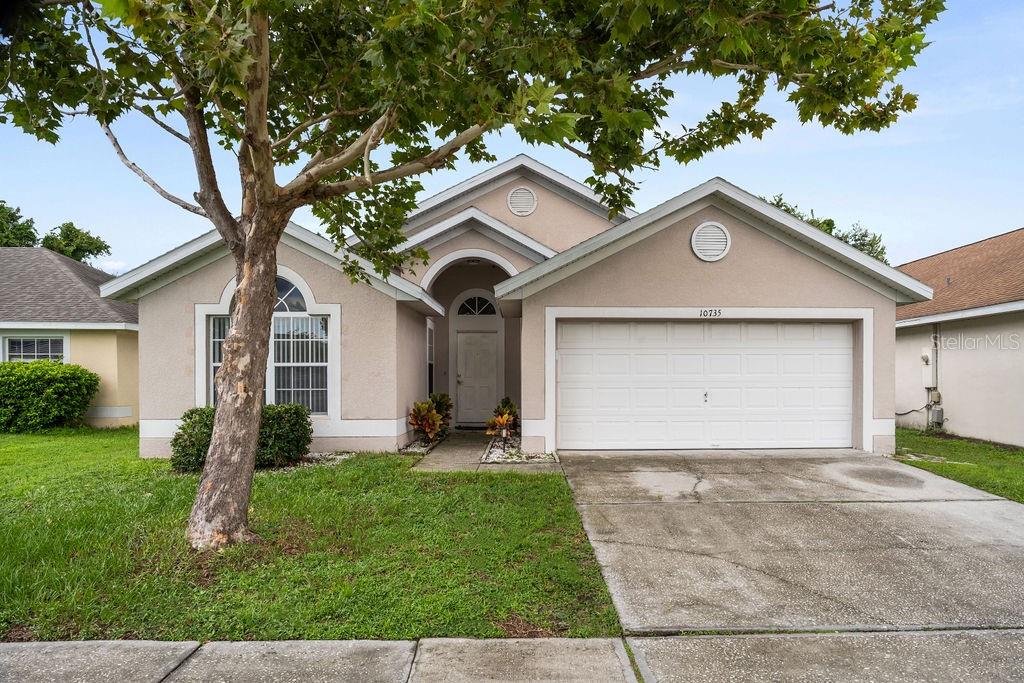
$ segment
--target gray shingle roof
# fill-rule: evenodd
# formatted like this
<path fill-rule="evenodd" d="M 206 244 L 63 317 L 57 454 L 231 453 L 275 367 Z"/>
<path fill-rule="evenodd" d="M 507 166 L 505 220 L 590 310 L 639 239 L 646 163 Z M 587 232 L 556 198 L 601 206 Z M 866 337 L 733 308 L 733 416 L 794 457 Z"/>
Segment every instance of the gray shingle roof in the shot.
<path fill-rule="evenodd" d="M 99 296 L 99 285 L 115 276 L 43 248 L 9 247 L 0 249 L 0 321 L 15 322 L 138 323 L 137 304 L 104 299 Z"/>

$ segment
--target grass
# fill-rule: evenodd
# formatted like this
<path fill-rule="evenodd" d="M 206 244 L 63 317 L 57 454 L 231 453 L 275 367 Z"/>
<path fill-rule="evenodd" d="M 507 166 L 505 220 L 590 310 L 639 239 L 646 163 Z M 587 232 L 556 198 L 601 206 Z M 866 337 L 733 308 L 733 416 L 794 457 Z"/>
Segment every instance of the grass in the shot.
<path fill-rule="evenodd" d="M 974 487 L 1024 504 L 1024 449 L 1008 447 L 986 442 L 932 434 L 915 430 L 899 428 L 896 435 L 897 448 L 907 448 L 911 453 L 924 454 L 940 457 L 945 461 L 912 460 L 907 463 Z"/>
<path fill-rule="evenodd" d="M 193 553 L 183 538 L 185 525 L 198 477 L 172 474 L 166 461 L 148 461 L 137 458 L 137 431 L 80 429 L 33 435 L 0 435 L 0 639 L 88 639 L 111 638 L 192 639 L 398 639 L 437 636 L 492 637 L 525 635 L 620 636 L 621 628 L 563 477 L 512 473 L 411 473 L 411 460 L 397 455 L 359 455 L 341 464 L 256 473 L 250 522 L 264 542 L 233 548 L 216 555 Z"/>

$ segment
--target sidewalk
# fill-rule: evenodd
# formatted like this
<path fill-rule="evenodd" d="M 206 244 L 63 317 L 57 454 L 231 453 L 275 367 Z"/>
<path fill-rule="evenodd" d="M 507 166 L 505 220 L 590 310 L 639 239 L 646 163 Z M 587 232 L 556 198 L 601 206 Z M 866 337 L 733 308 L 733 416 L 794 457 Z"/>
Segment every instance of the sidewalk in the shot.
<path fill-rule="evenodd" d="M 231 683 L 245 681 L 347 681 L 392 683 L 448 681 L 560 681 L 575 682 L 610 681 L 637 683 L 622 639 L 425 639 L 417 641 L 303 641 L 213 642 L 103 641 L 16 643 L 0 644 L 0 682 L 163 682 L 221 681 Z"/>
<path fill-rule="evenodd" d="M 448 471 L 478 471 L 482 472 L 513 471 L 528 473 L 563 473 L 560 463 L 554 462 L 526 463 L 497 463 L 481 464 L 481 458 L 491 438 L 481 431 L 453 430 L 450 434 L 418 463 L 414 466 L 412 470 L 433 472 Z"/>

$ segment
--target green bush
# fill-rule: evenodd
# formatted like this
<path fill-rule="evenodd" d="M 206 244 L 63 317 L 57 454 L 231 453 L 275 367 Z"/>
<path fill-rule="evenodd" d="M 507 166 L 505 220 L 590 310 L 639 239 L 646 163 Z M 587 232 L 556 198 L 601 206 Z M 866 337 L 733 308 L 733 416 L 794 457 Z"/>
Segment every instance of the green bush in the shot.
<path fill-rule="evenodd" d="M 308 452 L 312 437 L 312 425 L 308 410 L 299 403 L 263 406 L 255 464 L 257 469 L 280 467 L 296 464 Z M 192 408 L 182 415 L 182 422 L 171 441 L 171 464 L 173 469 L 180 472 L 194 472 L 202 470 L 212 437 L 215 413 L 214 407 Z"/>
<path fill-rule="evenodd" d="M 80 422 L 99 386 L 99 376 L 80 366 L 45 360 L 29 362 L 0 362 L 0 432 L 28 432 L 56 426 L 74 425 Z"/>

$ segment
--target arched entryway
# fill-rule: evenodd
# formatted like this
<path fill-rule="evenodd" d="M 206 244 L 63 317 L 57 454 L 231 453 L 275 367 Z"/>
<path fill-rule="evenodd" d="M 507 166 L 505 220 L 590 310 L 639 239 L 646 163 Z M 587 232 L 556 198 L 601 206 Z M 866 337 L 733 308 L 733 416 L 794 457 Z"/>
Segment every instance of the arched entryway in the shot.
<path fill-rule="evenodd" d="M 517 273 L 516 267 L 500 256 L 483 250 L 473 250 L 473 254 L 461 252 L 458 257 L 435 260 L 424 278 L 427 291 L 445 307 L 446 316 L 432 318 L 433 355 L 428 370 L 435 391 L 449 392 L 454 402 L 453 417 L 456 425 L 481 426 L 490 417 L 497 402 L 507 395 L 518 401 L 519 387 L 519 318 L 504 318 L 493 293 L 493 286 Z"/>

